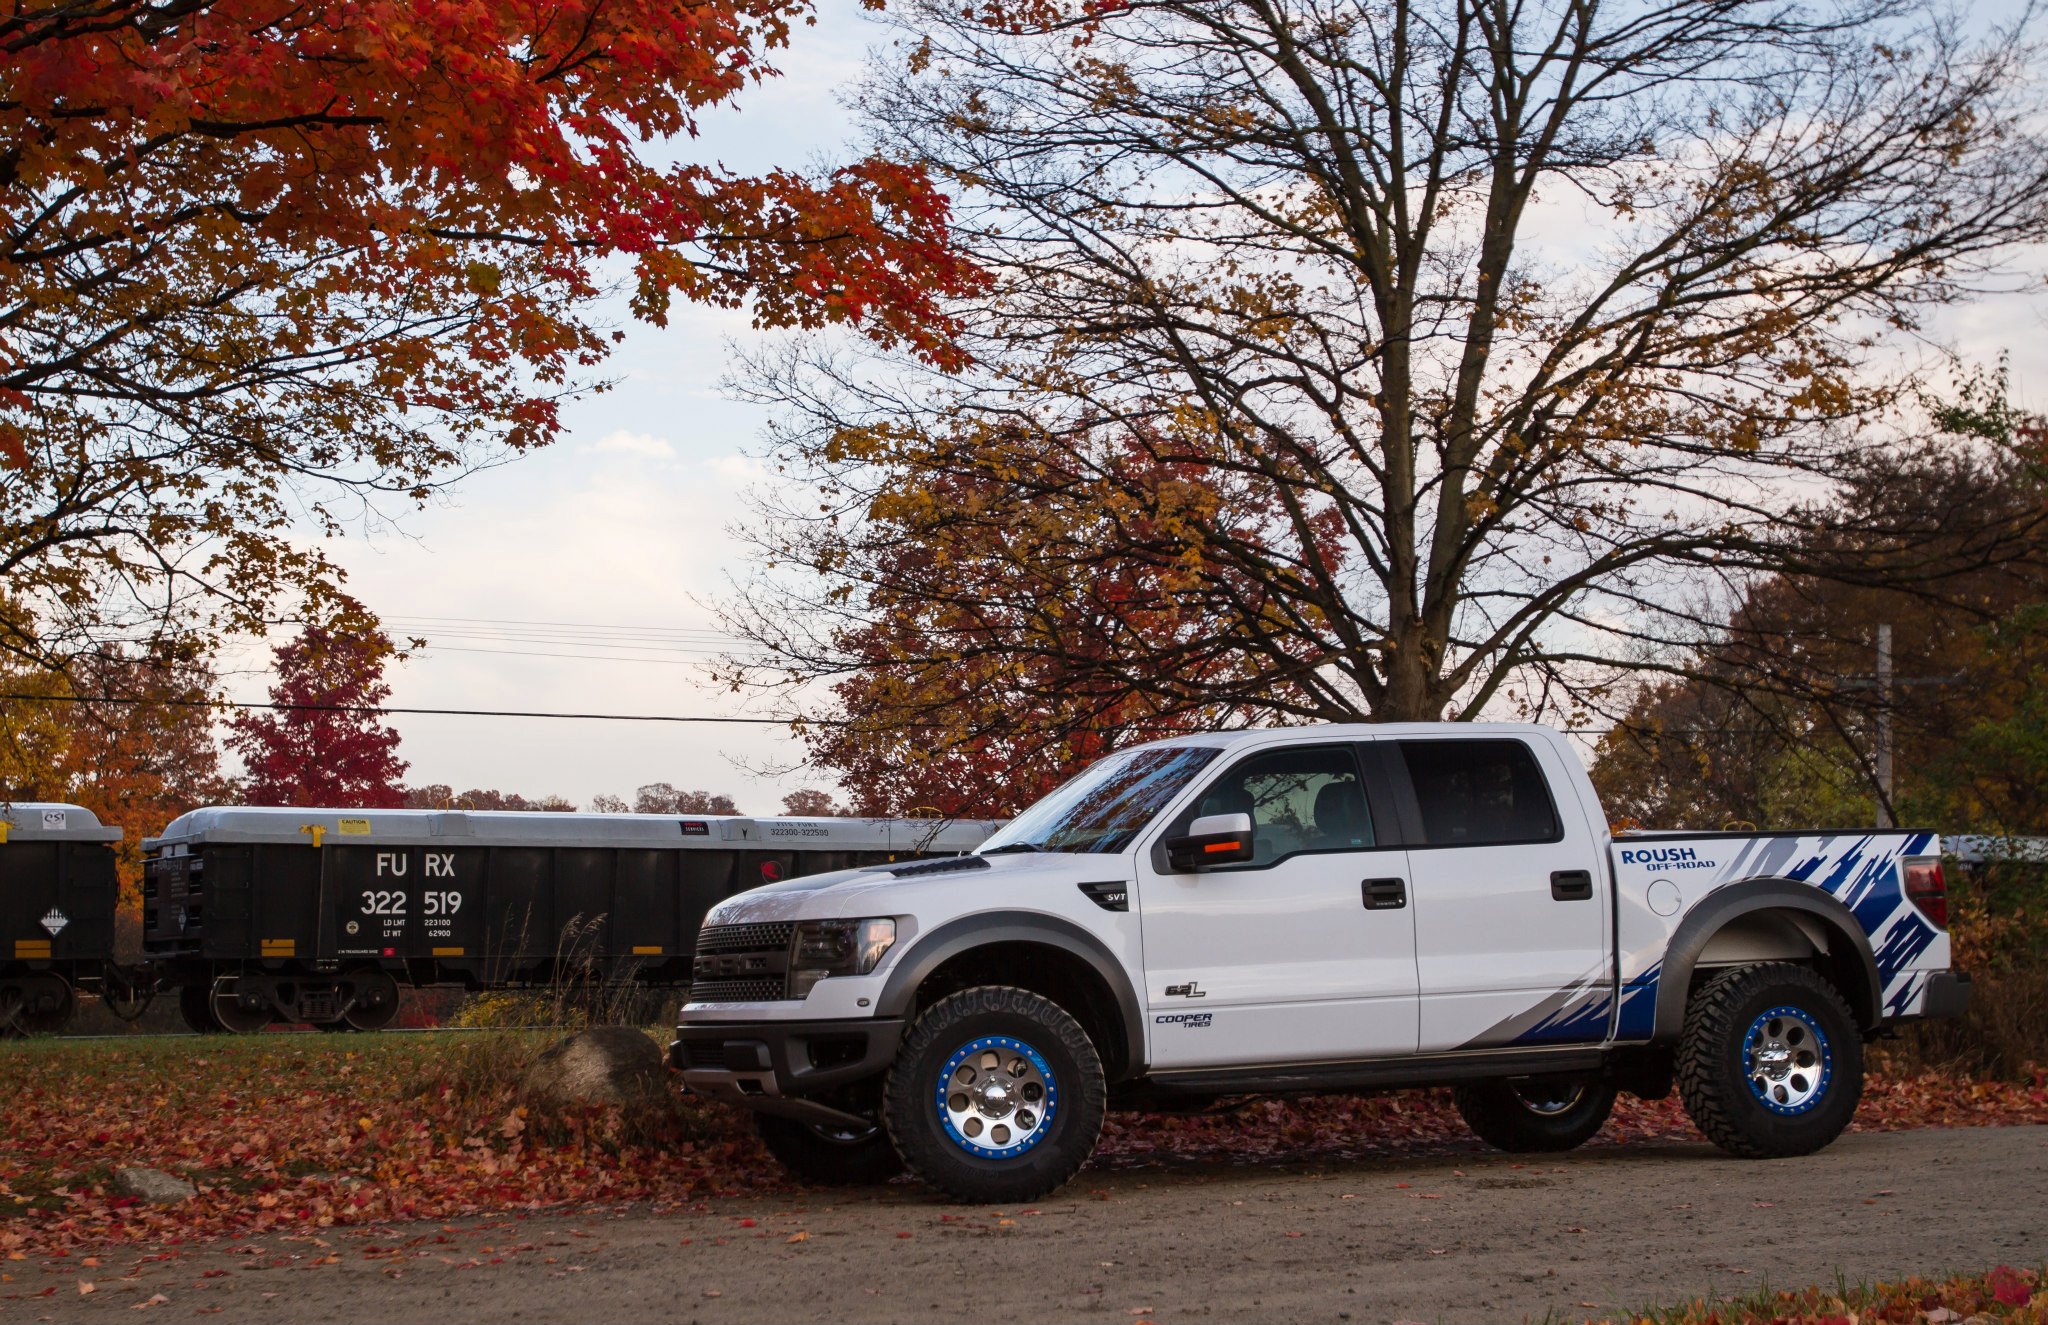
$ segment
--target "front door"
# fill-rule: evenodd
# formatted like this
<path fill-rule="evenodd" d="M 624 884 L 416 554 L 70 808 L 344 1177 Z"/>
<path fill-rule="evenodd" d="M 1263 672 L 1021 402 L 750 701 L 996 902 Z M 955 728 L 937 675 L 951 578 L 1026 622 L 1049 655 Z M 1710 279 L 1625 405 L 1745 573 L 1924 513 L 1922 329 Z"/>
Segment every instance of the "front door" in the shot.
<path fill-rule="evenodd" d="M 1221 770 L 1151 845 L 1139 862 L 1138 883 L 1152 1066 L 1157 1069 L 1350 1059 L 1412 1054 L 1417 1043 L 1414 909 L 1407 903 L 1407 853 L 1377 845 L 1385 808 L 1372 806 L 1353 745 L 1331 744 L 1248 752 Z M 1196 817 L 1243 812 L 1253 818 L 1255 856 L 1247 863 L 1187 873 L 1172 870 L 1159 841 L 1185 832 Z"/>

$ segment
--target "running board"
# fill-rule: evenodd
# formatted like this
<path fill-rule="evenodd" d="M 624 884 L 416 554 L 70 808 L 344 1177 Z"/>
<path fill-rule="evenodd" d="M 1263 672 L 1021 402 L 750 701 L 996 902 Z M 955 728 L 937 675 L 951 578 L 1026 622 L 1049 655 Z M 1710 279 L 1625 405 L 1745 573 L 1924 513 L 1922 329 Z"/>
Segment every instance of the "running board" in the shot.
<path fill-rule="evenodd" d="M 1332 1093 L 1355 1090 L 1441 1085 L 1464 1081 L 1528 1076 L 1584 1073 L 1602 1070 L 1609 1058 L 1603 1049 L 1574 1048 L 1538 1050 L 1486 1051 L 1299 1066 L 1272 1066 L 1152 1073 L 1143 1084 L 1161 1093 L 1207 1095 L 1254 1093 Z"/>

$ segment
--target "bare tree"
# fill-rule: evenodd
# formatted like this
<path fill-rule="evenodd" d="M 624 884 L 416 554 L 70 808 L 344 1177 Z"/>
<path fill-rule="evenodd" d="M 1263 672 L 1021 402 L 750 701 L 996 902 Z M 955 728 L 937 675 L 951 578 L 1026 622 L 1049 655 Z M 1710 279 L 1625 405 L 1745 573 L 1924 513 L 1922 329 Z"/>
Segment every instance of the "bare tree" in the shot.
<path fill-rule="evenodd" d="M 2036 129 L 2023 30 L 1963 34 L 1953 16 L 1909 2 L 1170 0 L 966 8 L 925 0 L 894 10 L 907 42 L 875 70 L 860 103 L 877 138 L 947 174 L 962 191 L 961 234 L 995 284 L 961 311 L 975 368 L 953 376 L 811 343 L 750 363 L 743 386 L 788 408 L 775 459 L 816 491 L 770 498 L 759 546 L 773 593 L 742 595 L 729 623 L 776 653 L 779 668 L 736 669 L 757 682 L 803 684 L 883 671 L 936 677 L 972 658 L 1021 657 L 1033 685 L 1110 677 L 1154 715 L 1258 709 L 1268 717 L 1426 719 L 1508 709 L 1559 716 L 1635 668 L 1684 668 L 1678 648 L 1711 636 L 1746 581 L 1809 564 L 1843 458 L 1885 443 L 1909 376 L 1901 353 L 1928 312 L 2009 273 L 2015 247 L 2048 234 L 2048 144 Z M 1032 584 L 1036 606 L 1079 600 L 1133 568 L 1180 628 L 1147 634 L 1104 614 L 1000 602 L 1003 584 Z M 903 684 L 925 707 L 892 715 L 948 729 L 964 689 Z M 1878 565 L 1831 568 L 1896 581 L 1916 574 L 1909 537 Z"/>

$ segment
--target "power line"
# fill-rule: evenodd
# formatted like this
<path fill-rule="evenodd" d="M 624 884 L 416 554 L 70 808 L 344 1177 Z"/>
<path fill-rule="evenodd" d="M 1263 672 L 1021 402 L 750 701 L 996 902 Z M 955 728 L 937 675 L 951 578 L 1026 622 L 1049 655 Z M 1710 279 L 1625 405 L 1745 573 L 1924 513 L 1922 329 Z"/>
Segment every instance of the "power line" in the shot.
<path fill-rule="evenodd" d="M 257 709 L 279 711 L 334 712 L 378 715 L 391 714 L 431 715 L 738 725 L 793 725 L 790 719 L 758 717 L 730 717 L 687 715 L 647 715 L 504 710 L 305 704 L 247 701 L 69 695 L 8 694 L 0 694 L 0 701 L 101 704 L 139 706 Z M 836 726 L 845 724 L 835 720 L 803 719 L 807 725 Z"/>

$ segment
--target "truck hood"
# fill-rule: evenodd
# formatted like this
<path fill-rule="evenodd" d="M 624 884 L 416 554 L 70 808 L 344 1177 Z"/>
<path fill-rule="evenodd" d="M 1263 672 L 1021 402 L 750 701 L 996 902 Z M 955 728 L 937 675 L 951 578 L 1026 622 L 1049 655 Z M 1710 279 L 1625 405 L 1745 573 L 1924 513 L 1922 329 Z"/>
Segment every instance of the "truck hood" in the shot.
<path fill-rule="evenodd" d="M 1008 853 L 985 857 L 959 857 L 960 861 L 981 860 L 987 864 L 928 872 L 923 869 L 941 863 L 937 860 L 857 868 L 801 878 L 747 890 L 720 903 L 706 915 L 705 926 L 801 920 L 919 915 L 919 903 L 940 891 L 955 899 L 972 895 L 1015 903 L 1024 894 L 1070 882 L 1128 877 L 1129 861 L 1121 856 L 1056 853 Z M 918 871 L 901 877 L 895 872 L 906 868 Z M 961 909 L 957 902 L 946 910 Z"/>

